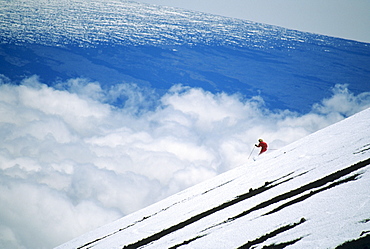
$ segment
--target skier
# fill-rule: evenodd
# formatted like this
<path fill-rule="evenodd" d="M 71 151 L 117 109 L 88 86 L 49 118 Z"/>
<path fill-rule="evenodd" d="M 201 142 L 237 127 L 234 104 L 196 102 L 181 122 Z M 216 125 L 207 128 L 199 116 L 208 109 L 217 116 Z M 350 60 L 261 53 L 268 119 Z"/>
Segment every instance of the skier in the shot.
<path fill-rule="evenodd" d="M 261 147 L 261 150 L 259 154 L 260 155 L 266 151 L 267 151 L 267 147 L 268 147 L 267 143 L 262 140 L 264 139 L 260 139 L 258 140 L 259 142 L 258 146 L 256 143 L 255 146 L 257 147 Z"/>

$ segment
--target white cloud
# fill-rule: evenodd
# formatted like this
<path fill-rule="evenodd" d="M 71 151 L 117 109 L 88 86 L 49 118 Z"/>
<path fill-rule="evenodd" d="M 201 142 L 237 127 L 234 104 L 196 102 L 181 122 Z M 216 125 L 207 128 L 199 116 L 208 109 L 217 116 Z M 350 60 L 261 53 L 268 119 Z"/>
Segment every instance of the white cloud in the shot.
<path fill-rule="evenodd" d="M 333 114 L 348 116 L 352 115 L 362 110 L 364 106 L 368 106 L 370 101 L 370 92 L 365 92 L 360 94 L 356 96 L 347 89 L 348 85 L 336 85 L 333 89 L 333 97 L 323 100 L 321 104 L 315 104 L 313 108 L 315 111 L 324 114 Z"/>
<path fill-rule="evenodd" d="M 160 98 L 151 89 L 140 89 L 137 85 L 123 84 L 105 90 L 96 82 L 89 82 L 84 79 L 72 79 L 53 88 L 39 83 L 38 77 L 30 77 L 17 87 L 4 80 L 0 87 L 0 186 L 0 247 L 50 248 L 89 230 L 137 210 L 179 191 L 237 166 L 247 165 L 247 159 L 257 139 L 263 137 L 269 144 L 271 149 L 277 149 L 313 132 L 370 106 L 370 93 L 354 95 L 344 86 L 333 87 L 333 96 L 315 105 L 310 113 L 302 115 L 286 110 L 273 112 L 265 108 L 263 100 L 258 96 L 245 100 L 240 95 L 214 94 L 200 89 L 175 86 Z M 113 106 L 121 99 L 127 100 L 123 106 Z"/>

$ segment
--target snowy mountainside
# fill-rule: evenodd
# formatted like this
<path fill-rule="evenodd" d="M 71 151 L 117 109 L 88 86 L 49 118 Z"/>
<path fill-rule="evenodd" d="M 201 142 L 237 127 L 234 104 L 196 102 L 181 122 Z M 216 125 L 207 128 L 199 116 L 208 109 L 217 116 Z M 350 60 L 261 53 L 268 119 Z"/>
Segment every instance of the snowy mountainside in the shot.
<path fill-rule="evenodd" d="M 172 8 L 121 0 L 2 0 L 0 6 L 0 110 L 1 114 L 0 173 L 0 248 L 50 248 L 149 205 L 204 180 L 238 166 L 249 152 L 258 135 L 268 140 L 271 148 L 279 148 L 319 129 L 351 115 L 369 106 L 370 78 L 370 44 L 296 31 L 252 22 Z M 217 214 L 230 211 L 233 196 L 243 196 L 235 199 L 238 204 L 263 197 L 267 191 L 249 198 L 249 194 L 244 189 L 228 188 L 233 181 L 222 180 L 222 189 L 234 194 L 230 197 L 216 191 L 219 184 L 217 179 L 205 196 L 215 200 Z M 246 188 L 265 190 L 265 182 L 280 178 L 283 174 L 279 171 L 270 176 L 267 169 L 261 172 L 248 166 L 250 174 L 249 184 L 239 183 Z M 199 221 L 212 219 L 214 210 L 204 203 L 183 217 L 186 230 L 199 222 L 190 224 L 186 218 L 207 216 Z M 132 216 L 134 222 L 157 212 L 148 222 L 155 220 L 163 215 L 162 206 L 155 210 L 147 210 L 142 217 Z M 172 210 L 192 197 L 181 195 L 165 206 Z M 274 191 L 294 180 L 284 181 L 297 174 L 293 174 L 274 183 L 268 191 Z M 280 225 L 300 223 L 300 219 L 274 223 L 273 230 Z M 261 181 L 251 177 L 266 174 Z M 305 221 L 295 227 L 307 226 L 309 220 Z M 167 223 L 164 227 L 175 228 L 179 226 Z M 101 230 L 102 236 L 114 230 Z M 189 244 L 201 243 L 201 237 Z M 128 232 L 138 233 L 137 226 Z M 360 224 L 369 224 L 365 218 Z"/>
<path fill-rule="evenodd" d="M 98 1 L 68 0 L 12 0 L 3 2 L 0 6 L 0 73 L 13 82 L 19 83 L 26 77 L 38 75 L 42 82 L 50 86 L 64 87 L 69 79 L 83 78 L 93 82 L 98 81 L 106 90 L 120 84 L 132 84 L 144 89 L 154 89 L 157 95 L 161 95 L 176 84 L 200 88 L 213 92 L 240 93 L 244 97 L 249 98 L 260 94 L 269 109 L 289 109 L 303 113 L 311 110 L 312 105 L 330 96 L 332 87 L 338 84 L 348 84 L 348 89 L 357 94 L 370 90 L 370 73 L 368 69 L 370 62 L 370 48 L 369 44 L 297 31 L 274 26 L 198 12 L 121 0 Z M 127 93 L 123 93 L 113 105 L 124 106 L 127 99 Z"/>
<path fill-rule="evenodd" d="M 255 161 L 249 160 L 244 165 L 190 188 L 112 223 L 95 230 L 62 245 L 57 249 L 82 248 L 237 248 L 306 248 L 367 248 L 370 243 L 370 128 L 369 124 L 370 108 L 297 141 L 277 151 L 268 152 Z"/>
<path fill-rule="evenodd" d="M 335 39 L 328 40 L 325 36 L 317 35 L 313 36 L 300 32 L 269 25 L 262 24 L 198 12 L 163 6 L 153 5 L 123 0 L 98 1 L 68 0 L 32 0 L 26 1 L 20 0 L 4 1 L 0 9 L 0 13 L 3 13 L 0 28 L 2 35 L 1 43 L 24 42 L 60 46 L 75 44 L 85 47 L 107 44 L 140 45 L 172 45 L 191 44 L 252 46 L 268 48 L 279 47 L 293 47 L 295 43 L 299 44 L 307 41 L 318 43 L 335 45 Z"/>

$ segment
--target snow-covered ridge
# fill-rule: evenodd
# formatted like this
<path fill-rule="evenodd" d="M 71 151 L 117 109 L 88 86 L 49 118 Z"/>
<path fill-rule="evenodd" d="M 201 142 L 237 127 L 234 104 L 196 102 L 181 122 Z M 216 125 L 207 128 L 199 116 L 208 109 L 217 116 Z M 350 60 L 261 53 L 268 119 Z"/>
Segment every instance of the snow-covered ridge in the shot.
<path fill-rule="evenodd" d="M 368 124 L 370 108 L 343 121 L 312 134 L 277 151 L 265 155 L 255 162 L 251 161 L 240 167 L 174 195 L 164 200 L 89 233 L 58 247 L 58 249 L 85 248 L 213 248 L 283 248 L 289 245 L 289 248 L 336 248 L 347 241 L 352 242 L 346 248 L 362 248 L 358 245 L 370 245 L 370 204 L 369 200 L 370 164 L 370 128 Z"/>
<path fill-rule="evenodd" d="M 18 43 L 22 42 L 61 46 L 73 44 L 84 47 L 102 44 L 161 45 L 202 44 L 242 46 L 265 48 L 283 47 L 294 48 L 303 42 L 310 42 L 329 45 L 333 43 L 328 37 L 284 29 L 279 27 L 191 11 L 170 7 L 165 7 L 122 0 L 112 0 L 108 1 L 102 0 L 91 1 L 79 0 L 11 0 L 2 2 L 0 9 L 0 43 Z"/>

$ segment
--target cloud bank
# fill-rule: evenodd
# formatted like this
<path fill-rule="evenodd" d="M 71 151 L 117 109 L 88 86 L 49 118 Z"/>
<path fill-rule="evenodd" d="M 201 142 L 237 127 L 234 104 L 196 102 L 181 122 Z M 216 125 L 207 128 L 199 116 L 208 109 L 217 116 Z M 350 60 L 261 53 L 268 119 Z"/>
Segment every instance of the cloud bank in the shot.
<path fill-rule="evenodd" d="M 240 95 L 214 94 L 198 88 L 192 88 L 176 85 L 161 97 L 150 89 L 143 89 L 131 84 L 121 84 L 105 90 L 96 82 L 90 82 L 85 79 L 74 79 L 49 87 L 39 82 L 37 75 L 24 80 L 21 85 L 15 85 L 1 76 L 0 96 L 0 248 L 52 248 L 81 234 L 149 205 L 186 188 L 238 166 L 248 166 L 248 158 L 258 138 L 262 138 L 269 143 L 269 148 L 277 149 L 309 134 L 345 118 L 370 106 L 370 92 L 355 95 L 342 85 L 335 86 L 331 97 L 313 106 L 311 112 L 303 115 L 287 110 L 271 111 L 265 107 L 263 99 L 258 96 L 247 99 Z"/>

